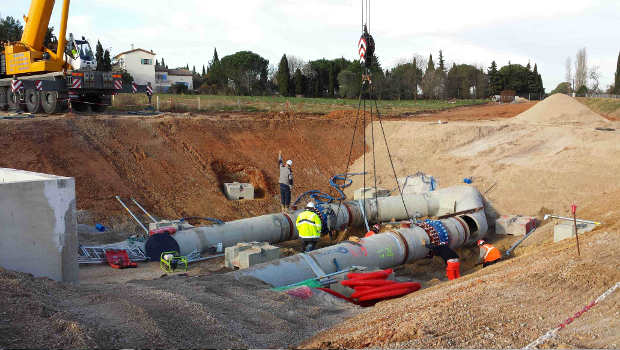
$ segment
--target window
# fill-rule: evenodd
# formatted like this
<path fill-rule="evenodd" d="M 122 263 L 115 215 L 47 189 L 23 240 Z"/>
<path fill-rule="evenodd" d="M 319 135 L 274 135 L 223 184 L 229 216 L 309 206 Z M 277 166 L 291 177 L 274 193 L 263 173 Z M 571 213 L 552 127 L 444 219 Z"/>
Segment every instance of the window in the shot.
<path fill-rule="evenodd" d="M 151 59 L 142 59 L 141 62 L 143 65 L 151 65 L 153 64 L 153 60 Z"/>

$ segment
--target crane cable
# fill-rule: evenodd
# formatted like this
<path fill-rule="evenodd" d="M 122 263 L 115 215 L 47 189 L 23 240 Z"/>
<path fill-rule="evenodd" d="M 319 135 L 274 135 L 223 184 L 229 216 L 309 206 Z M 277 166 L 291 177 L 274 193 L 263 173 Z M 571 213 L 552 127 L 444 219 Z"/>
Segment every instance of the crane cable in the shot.
<path fill-rule="evenodd" d="M 366 125 L 366 95 L 371 101 L 369 106 L 371 131 L 371 138 L 373 158 L 373 170 L 375 194 L 374 195 L 375 203 L 378 203 L 376 161 L 374 129 L 373 100 L 376 111 L 376 118 L 379 123 L 380 128 L 386 147 L 388 157 L 394 178 L 398 188 L 401 199 L 406 215 L 409 220 L 413 220 L 408 210 L 403 193 L 403 189 L 398 181 L 397 175 L 383 124 L 376 97 L 375 89 L 370 78 L 370 70 L 374 53 L 374 38 L 369 34 L 370 22 L 370 0 L 362 0 L 362 35 L 358 44 L 358 52 L 360 55 L 360 64 L 362 64 L 362 79 L 358 104 L 353 131 L 352 139 L 343 179 L 346 183 L 349 171 L 356 134 L 360 111 L 361 108 L 363 114 L 362 118 L 363 146 L 363 185 L 366 189 L 366 135 L 365 131 Z M 366 195 L 364 191 L 362 200 L 362 204 L 365 213 L 366 205 Z M 343 199 L 343 195 L 339 200 L 339 207 L 337 217 L 339 216 Z"/>

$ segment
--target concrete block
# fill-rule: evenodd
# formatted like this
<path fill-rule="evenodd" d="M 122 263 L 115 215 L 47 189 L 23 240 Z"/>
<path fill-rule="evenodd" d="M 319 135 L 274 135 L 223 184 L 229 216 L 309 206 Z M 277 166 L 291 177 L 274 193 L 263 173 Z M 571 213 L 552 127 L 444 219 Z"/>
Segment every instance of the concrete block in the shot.
<path fill-rule="evenodd" d="M 75 200 L 75 182 L 73 178 L 36 173 L 4 168 L 0 168 L 0 233 L 0 266 L 6 269 L 29 273 L 37 277 L 48 277 L 58 281 L 69 282 L 78 282 L 78 245 Z"/>
<path fill-rule="evenodd" d="M 247 199 L 254 200 L 254 189 L 253 185 L 248 183 L 243 183 L 236 182 L 232 183 L 224 183 L 224 189 L 226 197 L 230 200 L 236 200 Z"/>
<path fill-rule="evenodd" d="M 495 233 L 499 235 L 525 235 L 536 226 L 536 220 L 534 217 L 515 215 L 503 215 L 495 221 Z"/>
<path fill-rule="evenodd" d="M 554 226 L 554 242 L 558 242 L 565 239 L 570 238 L 575 236 L 574 222 L 565 221 L 561 221 Z M 593 224 L 581 223 L 577 223 L 577 230 L 578 234 L 581 234 L 592 231 L 596 226 Z"/>
<path fill-rule="evenodd" d="M 365 196 L 366 198 L 367 199 L 371 199 L 375 198 L 375 192 L 377 197 L 385 197 L 390 196 L 390 191 L 385 189 L 370 187 L 366 187 L 368 188 L 360 188 L 354 192 L 354 200 L 360 200 L 364 199 Z"/>
<path fill-rule="evenodd" d="M 281 255 L 280 248 L 273 246 L 266 242 L 258 243 L 260 242 L 253 242 L 251 243 L 238 243 L 237 245 L 225 248 L 225 266 L 228 268 L 232 268 L 245 269 L 255 265 L 274 260 L 279 259 Z"/>

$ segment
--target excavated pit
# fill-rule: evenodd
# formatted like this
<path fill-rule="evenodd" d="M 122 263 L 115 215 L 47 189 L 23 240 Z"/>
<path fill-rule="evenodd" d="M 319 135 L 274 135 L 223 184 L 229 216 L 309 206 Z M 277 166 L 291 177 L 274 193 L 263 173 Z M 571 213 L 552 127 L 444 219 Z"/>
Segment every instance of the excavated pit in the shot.
<path fill-rule="evenodd" d="M 91 266 L 80 269 L 82 286 L 71 286 L 1 270 L 0 310 L 3 314 L 0 335 L 1 347 L 285 347 L 303 344 L 308 347 L 521 347 L 564 320 L 620 279 L 618 243 L 620 190 L 615 169 L 620 168 L 620 144 L 617 133 L 595 131 L 595 125 L 586 120 L 556 125 L 553 121 L 510 119 L 532 105 L 489 105 L 386 121 L 385 126 L 397 173 L 404 175 L 423 171 L 434 176 L 442 187 L 459 184 L 469 176 L 481 193 L 486 193 L 487 206 L 502 214 L 542 216 L 547 212 L 566 216 L 571 200 L 579 203 L 578 216 L 601 221 L 606 225 L 583 237 L 582 258 L 576 258 L 572 242 L 552 243 L 552 222 L 546 223 L 514 252 L 518 257 L 483 270 L 475 266 L 478 250 L 469 246 L 459 249 L 464 278 L 446 283 L 443 262 L 436 258 L 401 266 L 397 275 L 425 282 L 422 290 L 404 298 L 380 303 L 364 311 L 322 296 L 310 303 L 269 291 L 259 283 L 226 281 L 218 259 L 197 264 L 184 276 L 159 278 L 162 274 L 157 264 L 141 264 L 138 269 L 117 271 L 104 266 Z M 22 121 L 0 121 L 0 166 L 75 177 L 80 224 L 102 223 L 115 229 L 111 233 L 89 236 L 90 243 L 128 236 L 129 219 L 114 199 L 114 195 L 133 196 L 157 217 L 208 216 L 230 220 L 279 211 L 277 151 L 294 160 L 295 194 L 312 189 L 328 190 L 328 176 L 343 172 L 352 124 L 346 115 L 336 118 L 311 116 L 245 115 L 167 115 L 154 117 L 100 116 L 77 118 L 58 116 Z M 606 307 L 594 309 L 549 345 L 587 347 L 618 347 L 617 326 L 608 326 L 619 298 L 612 294 Z M 224 181 L 250 181 L 264 195 L 253 201 L 228 202 L 221 191 Z M 395 188 L 385 152 L 379 142 L 377 150 L 377 173 L 380 187 Z M 492 237 L 491 242 L 505 251 L 518 237 Z M 351 170 L 361 170 L 361 142 L 359 138 L 352 158 L 357 159 Z M 299 249 L 299 242 L 284 242 L 286 256 Z M 360 186 L 361 179 L 356 177 L 352 190 Z M 335 243 L 323 238 L 320 247 Z M 437 118 L 449 124 L 435 124 Z"/>

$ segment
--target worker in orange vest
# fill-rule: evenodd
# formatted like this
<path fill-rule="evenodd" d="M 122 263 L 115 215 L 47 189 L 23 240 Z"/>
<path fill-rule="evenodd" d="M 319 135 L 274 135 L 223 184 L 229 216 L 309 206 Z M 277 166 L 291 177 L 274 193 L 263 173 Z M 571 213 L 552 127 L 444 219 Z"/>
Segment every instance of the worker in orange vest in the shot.
<path fill-rule="evenodd" d="M 496 263 L 501 259 L 501 254 L 499 250 L 495 247 L 487 243 L 483 240 L 479 240 L 477 243 L 480 249 L 480 259 L 483 265 L 483 268 Z"/>

